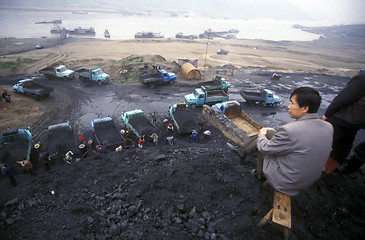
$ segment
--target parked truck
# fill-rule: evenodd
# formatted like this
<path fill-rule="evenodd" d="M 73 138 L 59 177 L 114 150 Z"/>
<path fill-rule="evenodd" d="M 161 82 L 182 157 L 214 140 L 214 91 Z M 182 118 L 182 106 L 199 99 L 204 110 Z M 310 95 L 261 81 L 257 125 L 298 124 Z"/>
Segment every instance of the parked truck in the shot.
<path fill-rule="evenodd" d="M 240 104 L 238 101 L 234 100 L 215 104 L 212 108 L 215 110 L 217 110 L 223 114 L 230 120 L 240 129 L 245 132 L 248 136 L 252 136 L 258 134 L 259 129 L 263 128 L 262 127 L 261 125 L 256 122 L 251 118 L 241 109 Z"/>
<path fill-rule="evenodd" d="M 261 91 L 260 92 L 256 92 L 244 91 L 245 90 L 240 91 L 240 94 L 244 100 L 251 105 L 255 103 L 262 103 L 267 106 L 275 106 L 281 102 L 281 99 L 270 90 L 266 89 L 261 89 Z"/>
<path fill-rule="evenodd" d="M 62 78 L 73 79 L 74 77 L 74 71 L 69 69 L 64 65 L 56 65 L 56 66 L 44 68 L 44 69 L 39 70 L 39 73 L 44 74 L 48 79 L 55 78 Z"/>
<path fill-rule="evenodd" d="M 173 83 L 176 79 L 176 74 L 171 72 L 167 72 L 165 69 L 161 69 L 158 67 L 156 67 L 156 73 L 151 75 L 145 76 L 140 77 L 140 82 L 145 85 L 147 85 L 152 88 L 157 85 L 165 83 Z"/>
<path fill-rule="evenodd" d="M 131 130 L 136 136 L 138 138 L 139 138 L 144 135 L 148 140 L 152 133 L 155 133 L 160 136 L 161 134 L 159 129 L 153 124 L 149 121 L 144 111 L 139 109 L 135 109 L 137 110 L 133 110 L 125 112 L 121 112 L 121 115 L 123 123 L 126 128 Z"/>
<path fill-rule="evenodd" d="M 212 126 L 218 129 L 229 139 L 242 147 L 246 141 L 252 136 L 257 135 L 262 126 L 250 117 L 240 108 L 240 104 L 236 101 L 226 101 L 228 102 L 218 103 L 211 107 L 207 105 L 203 105 L 202 115 L 203 119 L 209 123 Z"/>
<path fill-rule="evenodd" d="M 102 144 L 107 147 L 113 148 L 115 147 L 122 146 L 125 142 L 125 140 L 116 127 L 114 122 L 112 118 L 110 117 L 103 117 L 105 118 L 100 118 L 92 120 L 91 124 L 94 135 L 98 144 Z"/>
<path fill-rule="evenodd" d="M 89 80 L 97 82 L 100 85 L 102 85 L 108 82 L 110 78 L 110 75 L 103 72 L 101 68 L 97 68 L 89 69 L 83 68 L 74 72 L 75 75 L 79 76 L 79 79 L 82 80 Z"/>
<path fill-rule="evenodd" d="M 181 104 L 176 104 L 169 106 L 169 112 L 170 116 L 173 121 L 178 134 L 186 134 L 191 133 L 192 129 L 193 128 L 198 129 L 199 126 L 191 112 L 190 109 L 187 104 L 183 103 L 179 103 Z"/>
<path fill-rule="evenodd" d="M 73 129 L 68 121 L 64 123 L 60 123 L 49 126 L 46 130 L 48 141 L 48 153 L 52 159 L 63 158 L 68 151 L 72 151 L 75 157 L 80 156 L 79 147 L 77 143 L 77 138 L 74 133 Z"/>
<path fill-rule="evenodd" d="M 227 50 L 221 49 L 217 51 L 217 54 L 222 55 L 226 55 L 230 52 Z"/>
<path fill-rule="evenodd" d="M 212 81 L 204 82 L 202 86 L 201 87 L 209 91 L 214 90 L 223 90 L 227 93 L 228 93 L 228 89 L 231 85 L 231 83 L 227 80 L 224 78 L 220 76 L 216 76 Z"/>
<path fill-rule="evenodd" d="M 15 161 L 20 161 L 24 158 L 30 160 L 32 148 L 33 148 L 33 143 L 32 134 L 29 127 L 25 129 L 14 129 L 3 131 L 0 135 L 0 162 L 8 165 L 12 168 L 19 172 L 22 166 Z"/>
<path fill-rule="evenodd" d="M 205 104 L 211 105 L 215 103 L 229 100 L 229 96 L 228 95 L 225 91 L 221 90 L 214 90 L 210 91 L 206 90 L 203 86 L 203 88 L 196 88 L 194 92 L 185 96 L 185 103 L 194 110 L 197 106 L 201 106 Z"/>
<path fill-rule="evenodd" d="M 38 100 L 43 97 L 48 97 L 49 95 L 54 89 L 50 87 L 43 86 L 37 83 L 36 83 L 34 78 L 29 78 L 31 79 L 27 79 L 21 80 L 13 86 L 13 89 L 15 93 L 24 94 L 32 96 L 34 99 Z"/>

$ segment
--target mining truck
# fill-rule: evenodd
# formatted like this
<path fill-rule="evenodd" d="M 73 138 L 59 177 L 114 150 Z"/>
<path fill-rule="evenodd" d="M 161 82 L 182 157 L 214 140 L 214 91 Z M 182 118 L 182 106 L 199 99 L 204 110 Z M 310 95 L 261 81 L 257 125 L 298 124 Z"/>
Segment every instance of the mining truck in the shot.
<path fill-rule="evenodd" d="M 1 132 L 0 137 L 0 162 L 8 165 L 12 168 L 16 170 L 16 172 L 20 172 L 22 166 L 16 162 L 21 160 L 24 158 L 30 161 L 31 152 L 33 147 L 33 143 L 32 134 L 29 127 L 25 129 L 13 129 Z"/>
<path fill-rule="evenodd" d="M 92 120 L 91 124 L 94 135 L 98 144 L 103 144 L 104 146 L 112 148 L 120 146 L 124 144 L 125 140 L 116 127 L 115 123 L 111 117 L 103 117 L 105 118 L 100 118 Z"/>
<path fill-rule="evenodd" d="M 154 74 L 140 77 L 140 82 L 143 84 L 148 86 L 152 88 L 157 85 L 165 83 L 173 83 L 176 79 L 176 74 L 171 72 L 167 72 L 165 69 L 161 69 L 158 67 L 156 67 L 156 71 L 158 71 Z"/>
<path fill-rule="evenodd" d="M 228 93 L 228 89 L 231 85 L 231 83 L 227 80 L 224 78 L 220 76 L 216 76 L 212 81 L 204 82 L 202 86 L 201 84 L 201 87 L 209 91 L 214 90 L 223 90 L 227 93 Z"/>
<path fill-rule="evenodd" d="M 185 96 L 185 103 L 194 110 L 197 106 L 201 106 L 205 104 L 211 105 L 215 103 L 229 100 L 229 96 L 228 95 L 225 91 L 221 90 L 210 90 L 212 91 L 207 90 L 204 87 L 200 88 L 196 88 L 194 92 Z"/>
<path fill-rule="evenodd" d="M 54 89 L 52 88 L 41 85 L 35 82 L 34 78 L 29 78 L 31 79 L 25 79 L 21 80 L 13 86 L 13 89 L 15 93 L 24 94 L 32 96 L 34 99 L 38 100 L 43 97 L 48 97 L 49 95 Z"/>
<path fill-rule="evenodd" d="M 169 106 L 169 112 L 170 116 L 173 121 L 178 134 L 186 134 L 191 133 L 192 129 L 193 128 L 198 129 L 198 124 L 195 119 L 193 115 L 192 117 L 191 111 L 187 104 L 183 103 L 179 103 L 181 104 L 176 104 Z"/>
<path fill-rule="evenodd" d="M 48 141 L 48 152 L 51 159 L 63 158 L 68 151 L 72 151 L 75 157 L 79 157 L 80 155 L 79 147 L 77 143 L 77 138 L 74 133 L 73 129 L 69 123 L 70 122 L 64 122 L 66 123 L 61 123 L 48 126 L 46 130 Z"/>
<path fill-rule="evenodd" d="M 218 103 L 212 106 L 204 105 L 203 108 L 202 115 L 205 120 L 209 122 L 210 125 L 218 129 L 228 138 L 239 145 L 243 145 L 244 142 L 252 136 L 257 135 L 262 126 L 255 121 L 242 110 L 239 101 L 225 101 L 227 102 Z"/>
<path fill-rule="evenodd" d="M 261 103 L 267 106 L 277 106 L 277 104 L 280 104 L 281 100 L 281 99 L 270 90 L 266 89 L 261 89 L 261 91 L 257 92 L 247 91 L 243 91 L 245 90 L 240 91 L 240 94 L 244 100 L 251 105 L 257 103 Z"/>
<path fill-rule="evenodd" d="M 97 82 L 100 85 L 102 85 L 108 82 L 110 78 L 110 75 L 103 72 L 101 68 L 97 68 L 89 69 L 83 68 L 74 72 L 75 75 L 79 76 L 79 79 L 82 80 L 89 80 Z"/>
<path fill-rule="evenodd" d="M 58 66 L 44 68 L 44 69 L 39 70 L 39 73 L 43 74 L 45 74 L 43 75 L 49 79 L 53 78 L 58 78 L 73 79 L 74 77 L 74 71 L 69 69 L 64 65 L 56 65 Z"/>
<path fill-rule="evenodd" d="M 144 111 L 139 109 L 135 109 L 137 110 L 133 110 L 125 112 L 121 112 L 121 115 L 123 123 L 125 128 L 129 129 L 135 134 L 137 138 L 139 138 L 144 135 L 148 140 L 152 133 L 155 133 L 160 136 L 161 134 L 160 130 L 153 124 L 149 121 Z"/>

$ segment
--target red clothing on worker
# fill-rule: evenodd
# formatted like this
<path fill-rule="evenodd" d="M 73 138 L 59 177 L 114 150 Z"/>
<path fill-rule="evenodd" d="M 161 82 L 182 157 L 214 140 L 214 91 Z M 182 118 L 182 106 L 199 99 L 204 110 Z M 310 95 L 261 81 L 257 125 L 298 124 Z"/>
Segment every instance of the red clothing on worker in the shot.
<path fill-rule="evenodd" d="M 143 146 L 143 142 L 144 144 L 145 140 L 144 138 L 140 138 L 138 142 L 139 149 L 140 148 L 144 147 Z"/>

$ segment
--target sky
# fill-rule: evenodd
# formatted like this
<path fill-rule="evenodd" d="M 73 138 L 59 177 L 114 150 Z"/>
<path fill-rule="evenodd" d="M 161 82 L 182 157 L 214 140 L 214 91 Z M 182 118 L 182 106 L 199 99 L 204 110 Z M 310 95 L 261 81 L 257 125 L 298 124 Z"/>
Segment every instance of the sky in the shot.
<path fill-rule="evenodd" d="M 344 24 L 365 24 L 365 0 L 183 0 L 185 1 L 177 0 L 60 0 L 56 1 L 52 0 L 0 0 L 0 9 L 7 6 L 18 7 L 44 7 L 62 9 L 72 9 L 85 10 L 93 8 L 103 8 L 113 10 L 126 10 L 134 12 L 144 12 L 148 11 L 154 14 L 166 14 L 170 13 L 187 14 L 194 16 L 206 16 L 220 18 L 237 18 L 248 19 L 269 18 L 281 20 L 306 20 L 311 21 L 315 20 L 328 22 L 329 25 Z"/>
<path fill-rule="evenodd" d="M 342 24 L 347 24 L 360 23 L 365 24 L 365 0 L 286 0 L 289 2 L 297 6 L 308 14 L 312 17 L 319 20 L 326 19 L 330 21 L 344 23 Z"/>

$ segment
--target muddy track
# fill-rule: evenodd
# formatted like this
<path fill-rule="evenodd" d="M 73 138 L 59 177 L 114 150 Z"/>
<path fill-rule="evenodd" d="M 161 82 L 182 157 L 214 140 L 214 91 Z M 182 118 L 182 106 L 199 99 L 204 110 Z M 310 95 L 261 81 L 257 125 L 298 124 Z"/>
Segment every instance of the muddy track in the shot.
<path fill-rule="evenodd" d="M 37 72 L 41 69 L 51 65 L 56 62 L 61 61 L 67 58 L 69 54 L 65 52 L 62 48 L 62 46 L 57 46 L 53 49 L 57 50 L 55 54 L 58 54 L 54 57 L 47 57 L 49 56 L 44 57 L 39 60 L 34 64 L 29 67 L 27 71 L 28 74 L 32 74 Z"/>

